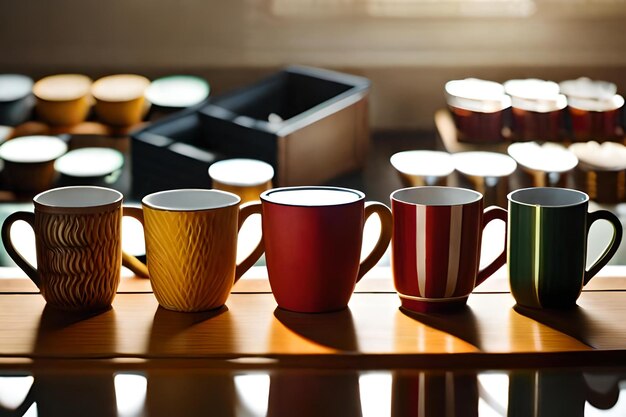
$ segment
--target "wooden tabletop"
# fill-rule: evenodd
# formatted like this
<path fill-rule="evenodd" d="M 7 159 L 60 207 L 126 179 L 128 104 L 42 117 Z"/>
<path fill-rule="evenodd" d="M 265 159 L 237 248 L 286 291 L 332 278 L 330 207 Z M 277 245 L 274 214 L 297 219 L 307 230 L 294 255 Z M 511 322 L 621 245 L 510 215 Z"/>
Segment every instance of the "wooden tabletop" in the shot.
<path fill-rule="evenodd" d="M 299 314 L 278 309 L 264 277 L 265 268 L 255 268 L 235 286 L 226 306 L 218 311 L 202 313 L 176 313 L 160 308 L 151 291 L 149 281 L 127 276 L 123 279 L 112 309 L 92 317 L 83 317 L 59 312 L 49 308 L 27 279 L 7 277 L 6 269 L 0 283 L 0 367 L 11 367 L 18 363 L 36 366 L 57 361 L 123 361 L 154 363 L 165 360 L 169 363 L 214 361 L 233 366 L 242 363 L 249 365 L 348 368 L 505 367 L 626 364 L 626 280 L 621 277 L 599 277 L 594 279 L 579 300 L 577 309 L 558 312 L 519 309 L 515 304 L 502 277 L 491 278 L 492 287 L 479 288 L 470 297 L 467 309 L 455 313 L 422 315 L 402 310 L 391 281 L 389 268 L 378 268 L 359 284 L 347 310 L 325 314 Z"/>

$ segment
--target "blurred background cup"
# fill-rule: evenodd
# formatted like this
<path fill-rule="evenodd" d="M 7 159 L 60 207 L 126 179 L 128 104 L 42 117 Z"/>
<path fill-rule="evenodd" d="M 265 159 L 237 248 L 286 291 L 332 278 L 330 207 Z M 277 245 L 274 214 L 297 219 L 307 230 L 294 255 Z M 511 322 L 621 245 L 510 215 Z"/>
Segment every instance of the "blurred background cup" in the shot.
<path fill-rule="evenodd" d="M 30 119 L 34 104 L 34 98 L 32 94 L 33 84 L 33 80 L 25 75 L 15 74 L 0 74 L 0 125 L 11 126 L 16 126 Z"/>
<path fill-rule="evenodd" d="M 588 194 L 591 199 L 600 204 L 616 204 L 626 200 L 626 147 L 620 143 L 606 142 L 600 144 L 594 141 L 582 143 L 574 143 L 568 148 L 579 158 L 579 163 L 574 173 L 574 181 L 576 188 Z"/>
<path fill-rule="evenodd" d="M 526 177 L 524 182 L 529 182 L 528 186 L 543 187 L 547 186 L 562 187 L 566 187 L 568 184 L 569 173 L 578 165 L 578 159 L 575 154 L 559 144 L 546 142 L 542 146 L 535 142 L 521 142 L 509 145 L 507 150 L 509 155 L 516 160 Z"/>
<path fill-rule="evenodd" d="M 504 140 L 503 132 L 505 113 L 511 106 L 511 99 L 506 94 L 502 84 L 491 81 L 469 78 L 460 80 L 453 80 L 446 83 L 445 88 L 446 100 L 453 117 L 457 130 L 458 140 L 462 142 L 487 143 L 500 142 Z"/>
<path fill-rule="evenodd" d="M 90 94 L 90 90 L 92 82 L 87 76 L 76 74 L 59 74 L 43 78 L 36 82 L 33 88 L 33 92 L 37 100 L 36 105 L 37 116 L 43 121 L 52 125 L 65 126 L 72 126 L 83 122 L 87 117 L 92 104 L 92 100 Z"/>
<path fill-rule="evenodd" d="M 72 150 L 63 155 L 55 161 L 54 166 L 55 170 L 61 175 L 58 182 L 61 186 L 80 185 L 97 185 L 104 186 L 112 184 L 120 177 L 122 168 L 124 164 L 124 156 L 121 152 L 111 148 L 95 147 L 87 147 Z"/>
<path fill-rule="evenodd" d="M 115 126 L 131 126 L 140 123 L 147 112 L 149 105 L 145 98 L 145 93 L 151 82 L 145 77 L 133 74 L 118 74 L 101 78 L 94 82 L 92 87 L 91 92 L 95 100 L 95 109 L 98 119 L 104 123 Z"/>
<path fill-rule="evenodd" d="M 8 189 L 19 194 L 34 194 L 51 188 L 56 178 L 56 172 L 54 166 L 55 160 L 67 152 L 67 144 L 56 136 L 26 136 L 9 140 L 0 145 L 0 157 L 4 163 L 2 174 L 3 182 Z"/>
<path fill-rule="evenodd" d="M 511 292 L 518 305 L 533 308 L 573 308 L 583 288 L 615 254 L 621 242 L 623 231 L 620 221 L 614 214 L 604 209 L 588 213 L 589 199 L 587 194 L 576 190 L 550 187 L 546 188 L 536 187 L 516 190 L 509 194 L 507 243 L 508 265 Z M 586 269 L 588 235 L 592 224 L 599 220 L 604 220 L 610 223 L 612 231 L 609 236 L 608 244 L 591 266 Z"/>
<path fill-rule="evenodd" d="M 624 98 L 618 94 L 616 85 L 605 81 L 598 81 L 583 77 L 575 80 L 564 81 L 559 84 L 561 92 L 567 96 L 569 113 L 572 129 L 572 136 L 574 141 L 584 141 L 593 140 L 597 141 L 616 140 L 623 138 L 624 133 L 621 116 L 624 105 Z"/>
<path fill-rule="evenodd" d="M 239 196 L 243 203 L 258 200 L 261 193 L 272 188 L 272 181 L 274 174 L 274 170 L 270 164 L 259 160 L 238 158 L 224 160 L 213 163 L 208 170 L 209 175 L 212 181 L 212 187 L 216 189 L 231 192 Z"/>
<path fill-rule="evenodd" d="M 404 187 L 430 185 L 447 185 L 448 176 L 454 171 L 454 164 L 451 155 L 447 152 L 423 150 L 402 151 L 391 156 L 390 163 L 395 169 Z"/>
<path fill-rule="evenodd" d="M 528 141 L 532 140 L 545 141 L 557 141 L 561 140 L 564 127 L 563 110 L 567 105 L 567 99 L 565 95 L 559 93 L 559 85 L 551 81 L 535 79 L 514 79 L 504 83 L 505 92 L 511 96 L 512 116 L 512 138 L 517 141 Z"/>
<path fill-rule="evenodd" d="M 495 206 L 484 209 L 483 194 L 469 189 L 450 187 L 415 187 L 398 190 L 391 194 L 391 201 L 393 218 L 392 259 L 394 283 L 404 309 L 421 313 L 442 312 L 463 307 L 473 289 L 506 263 L 506 253 L 504 249 L 490 264 L 479 270 L 483 228 L 493 220 L 507 221 L 507 211 Z"/>
<path fill-rule="evenodd" d="M 150 84 L 145 93 L 145 97 L 151 105 L 149 119 L 153 120 L 179 110 L 199 104 L 208 98 L 210 90 L 209 83 L 202 78 L 188 75 L 172 75 L 153 80 Z"/>
<path fill-rule="evenodd" d="M 491 205 L 498 205 L 501 207 L 506 207 L 506 196 L 509 190 L 509 177 L 516 169 L 517 165 L 514 159 L 504 154 L 493 152 L 474 151 L 470 152 L 460 152 L 452 155 L 456 171 L 461 173 L 468 183 L 470 187 L 479 192 L 484 196 L 486 206 Z"/>

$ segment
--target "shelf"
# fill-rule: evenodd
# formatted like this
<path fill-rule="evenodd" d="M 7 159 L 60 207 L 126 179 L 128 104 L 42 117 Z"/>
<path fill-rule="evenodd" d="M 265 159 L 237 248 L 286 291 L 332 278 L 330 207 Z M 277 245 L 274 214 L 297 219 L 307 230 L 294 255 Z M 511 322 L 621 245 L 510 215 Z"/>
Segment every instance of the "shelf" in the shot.
<path fill-rule="evenodd" d="M 596 286 L 582 294 L 577 308 L 566 311 L 519 310 L 508 292 L 478 292 L 471 295 L 467 309 L 451 314 L 423 315 L 406 312 L 400 309 L 397 294 L 389 292 L 390 278 L 386 279 L 374 277 L 353 296 L 348 309 L 329 314 L 299 314 L 278 309 L 264 279 L 252 278 L 239 282 L 222 310 L 203 313 L 174 313 L 159 307 L 146 281 L 130 277 L 115 299 L 112 310 L 90 317 L 79 317 L 46 308 L 44 299 L 38 294 L 29 292 L 7 292 L 7 288 L 15 289 L 16 282 L 29 283 L 24 278 L 0 279 L 0 368 L 57 366 L 61 363 L 86 361 L 97 366 L 115 363 L 140 363 L 144 366 L 189 366 L 195 364 L 223 366 L 309 367 L 365 369 L 378 368 L 426 368 L 451 367 L 497 368 L 508 367 L 626 364 L 626 293 L 624 279 L 598 277 L 591 282 Z"/>

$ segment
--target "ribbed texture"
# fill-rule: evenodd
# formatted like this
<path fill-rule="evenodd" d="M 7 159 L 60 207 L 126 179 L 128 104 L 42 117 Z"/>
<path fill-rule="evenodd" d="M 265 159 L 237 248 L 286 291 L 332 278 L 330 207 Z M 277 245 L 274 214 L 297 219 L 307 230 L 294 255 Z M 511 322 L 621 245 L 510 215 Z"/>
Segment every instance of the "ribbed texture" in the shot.
<path fill-rule="evenodd" d="M 39 213 L 36 217 L 35 227 L 37 239 L 37 256 L 38 270 L 42 281 L 41 292 L 49 304 L 65 310 L 95 310 L 109 306 L 115 296 L 120 277 L 121 251 L 120 229 L 121 225 L 121 210 L 117 208 L 108 212 L 92 214 L 57 214 Z"/>
<path fill-rule="evenodd" d="M 188 312 L 210 310 L 224 305 L 234 283 L 236 260 L 238 206 L 219 209 L 195 212 L 172 212 L 148 209 L 144 208 L 147 257 L 151 281 L 155 295 L 160 305 L 168 309 Z"/>

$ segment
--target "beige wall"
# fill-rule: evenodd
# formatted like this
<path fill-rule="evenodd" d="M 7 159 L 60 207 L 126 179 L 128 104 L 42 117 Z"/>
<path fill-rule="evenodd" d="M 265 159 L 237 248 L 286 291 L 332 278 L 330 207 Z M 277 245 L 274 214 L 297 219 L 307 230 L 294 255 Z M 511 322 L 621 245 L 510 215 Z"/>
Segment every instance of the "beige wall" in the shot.
<path fill-rule="evenodd" d="M 615 81 L 622 92 L 626 92 L 626 57 L 624 42 L 626 38 L 626 5 L 607 10 L 588 9 L 585 13 L 566 2 L 539 8 L 534 16 L 527 18 L 469 18 L 465 17 L 411 18 L 383 18 L 362 15 L 318 18 L 276 16 L 271 13 L 270 0 L 168 0 L 118 0 L 96 1 L 64 0 L 0 1 L 0 72 L 19 71 L 37 76 L 60 71 L 81 71 L 93 76 L 122 71 L 137 71 L 153 76 L 174 72 L 190 72 L 206 76 L 217 93 L 255 79 L 286 64 L 297 63 L 345 70 L 367 76 L 373 81 L 372 125 L 379 128 L 430 128 L 434 110 L 443 105 L 442 87 L 447 79 L 474 76 L 504 81 L 509 78 L 533 76 L 558 80 L 585 75 Z"/>

